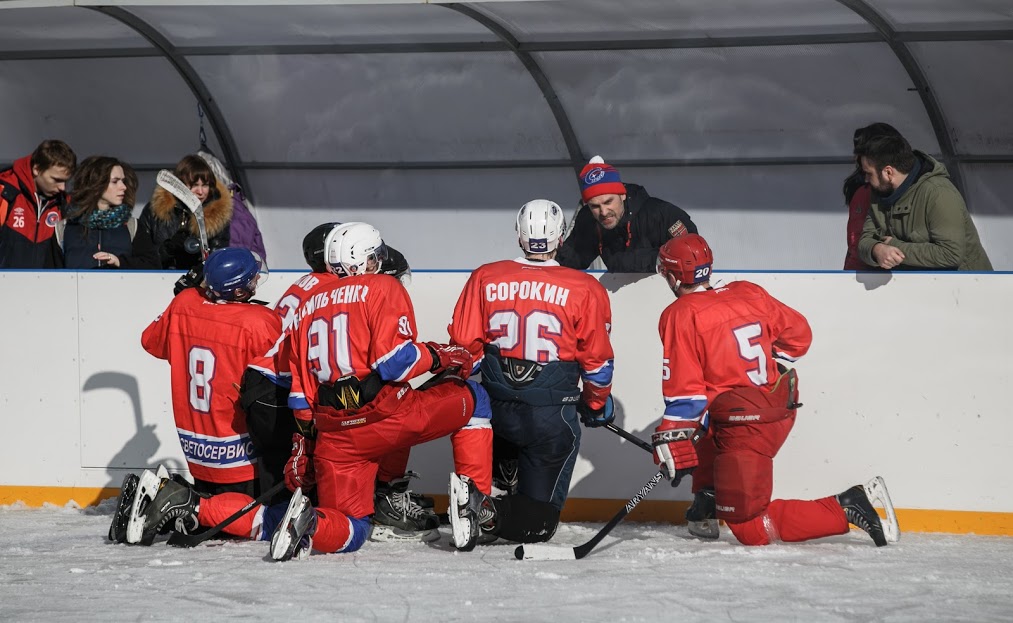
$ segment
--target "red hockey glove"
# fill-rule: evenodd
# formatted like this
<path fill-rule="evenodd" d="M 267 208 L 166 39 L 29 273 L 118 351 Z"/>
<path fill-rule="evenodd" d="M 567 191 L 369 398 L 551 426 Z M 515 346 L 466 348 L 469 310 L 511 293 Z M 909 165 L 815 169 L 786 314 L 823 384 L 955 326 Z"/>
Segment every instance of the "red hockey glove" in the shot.
<path fill-rule="evenodd" d="M 699 420 L 682 420 L 664 418 L 652 436 L 654 451 L 654 462 L 660 466 L 666 477 L 671 479 L 673 487 L 678 486 L 682 478 L 692 473 L 699 463 L 694 445 L 702 433 Z"/>
<path fill-rule="evenodd" d="M 441 344 L 433 342 L 428 342 L 424 344 L 429 350 L 433 359 L 433 365 L 429 371 L 433 373 L 447 369 L 458 369 L 457 375 L 466 379 L 471 376 L 473 365 L 473 356 L 465 347 L 451 344 Z"/>
<path fill-rule="evenodd" d="M 305 492 L 315 487 L 315 473 L 313 465 L 313 456 L 315 441 L 298 433 L 294 433 L 292 449 L 290 459 L 286 462 L 284 472 L 285 482 L 288 489 L 294 492 L 299 486 Z"/>

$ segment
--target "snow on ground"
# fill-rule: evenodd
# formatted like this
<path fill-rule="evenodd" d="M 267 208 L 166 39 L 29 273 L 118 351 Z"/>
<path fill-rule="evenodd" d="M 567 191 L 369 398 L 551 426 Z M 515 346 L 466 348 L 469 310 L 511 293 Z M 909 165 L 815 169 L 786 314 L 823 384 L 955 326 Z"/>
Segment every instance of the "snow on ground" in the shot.
<path fill-rule="evenodd" d="M 114 545 L 105 542 L 113 501 L 106 501 L 98 507 L 29 509 L 16 506 L 0 507 L 0 621 L 211 621 L 247 619 L 297 622 L 320 621 L 659 621 L 1013 621 L 1013 538 L 904 534 L 900 542 L 879 550 L 863 532 L 811 543 L 744 548 L 725 533 L 717 543 L 688 539 L 683 526 L 623 523 L 583 561 L 516 561 L 512 544 L 481 545 L 472 553 L 453 552 L 448 535 L 434 543 L 370 543 L 351 555 L 317 555 L 284 563 L 269 561 L 266 542 L 212 542 L 193 549 L 170 548 L 161 541 L 150 547 Z M 602 524 L 568 524 L 561 526 L 552 543 L 574 545 L 587 541 Z"/>

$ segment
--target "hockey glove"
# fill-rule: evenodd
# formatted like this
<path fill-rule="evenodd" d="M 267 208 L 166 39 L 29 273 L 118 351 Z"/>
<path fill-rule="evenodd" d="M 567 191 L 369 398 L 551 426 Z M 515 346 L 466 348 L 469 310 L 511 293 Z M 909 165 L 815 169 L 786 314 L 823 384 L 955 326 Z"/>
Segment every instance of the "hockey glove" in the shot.
<path fill-rule="evenodd" d="M 313 456 L 315 441 L 298 433 L 294 433 L 291 455 L 284 468 L 284 476 L 286 485 L 289 490 L 293 491 L 301 487 L 304 492 L 312 489 L 315 485 L 315 473 L 313 465 Z"/>
<path fill-rule="evenodd" d="M 664 418 L 652 436 L 654 451 L 654 461 L 671 481 L 673 487 L 678 486 L 684 476 L 690 475 L 699 464 L 694 445 L 702 435 L 699 420 L 685 420 Z"/>
<path fill-rule="evenodd" d="M 452 344 L 441 344 L 433 342 L 428 342 L 424 344 L 429 350 L 434 360 L 429 372 L 435 373 L 447 369 L 458 369 L 456 375 L 466 379 L 471 376 L 473 365 L 473 356 L 465 347 Z"/>
<path fill-rule="evenodd" d="M 592 409 L 582 400 L 578 402 L 577 409 L 581 421 L 584 426 L 590 428 L 594 428 L 604 426 L 612 423 L 615 417 L 614 406 L 614 401 L 611 395 L 608 395 L 602 408 L 596 409 Z"/>
<path fill-rule="evenodd" d="M 204 268 L 203 264 L 197 264 L 177 280 L 174 285 L 174 296 L 186 289 L 194 287 L 199 287 L 203 281 L 204 277 Z"/>

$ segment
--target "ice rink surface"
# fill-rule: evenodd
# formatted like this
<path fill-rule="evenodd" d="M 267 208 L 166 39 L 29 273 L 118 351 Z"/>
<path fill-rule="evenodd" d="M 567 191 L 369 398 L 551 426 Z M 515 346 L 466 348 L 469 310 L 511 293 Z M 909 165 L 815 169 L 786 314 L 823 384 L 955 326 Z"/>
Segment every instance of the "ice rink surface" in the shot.
<path fill-rule="evenodd" d="M 176 549 L 158 541 L 151 547 L 112 545 L 105 540 L 114 502 L 87 509 L 0 507 L 0 621 L 355 621 L 640 621 L 681 623 L 703 621 L 1013 621 L 1013 538 L 1000 537 L 903 534 L 900 542 L 880 549 L 862 532 L 816 542 L 748 548 L 736 544 L 725 528 L 719 542 L 689 540 L 684 526 L 623 523 L 583 561 L 516 561 L 512 544 L 481 545 L 469 554 L 453 551 L 447 534 L 435 543 L 368 543 L 355 554 L 317 555 L 284 563 L 271 562 L 266 542 L 213 541 L 193 549 Z M 577 546 L 590 538 L 602 524 L 564 524 L 552 543 Z"/>

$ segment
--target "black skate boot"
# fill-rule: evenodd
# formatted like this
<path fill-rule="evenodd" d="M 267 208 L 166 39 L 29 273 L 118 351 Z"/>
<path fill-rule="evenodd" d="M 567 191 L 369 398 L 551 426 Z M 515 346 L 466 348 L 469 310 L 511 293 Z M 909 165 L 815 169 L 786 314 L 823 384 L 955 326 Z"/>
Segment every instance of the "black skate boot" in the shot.
<path fill-rule="evenodd" d="M 686 518 L 690 534 L 699 538 L 708 539 L 719 539 L 720 532 L 719 521 L 716 517 L 715 496 L 715 489 L 702 489 L 695 494 L 693 503 L 686 513 Z"/>
<path fill-rule="evenodd" d="M 126 543 L 127 525 L 139 478 L 136 474 L 127 474 L 123 480 L 118 498 L 116 507 L 113 514 L 108 534 L 108 539 L 114 543 Z"/>
<path fill-rule="evenodd" d="M 375 526 L 370 538 L 375 541 L 396 540 L 420 540 L 426 542 L 439 538 L 439 517 L 431 510 L 427 510 L 415 502 L 408 486 L 410 479 L 417 475 L 410 471 L 402 478 L 395 479 L 388 483 L 376 482 L 374 500 L 375 513 L 372 521 Z"/>
<path fill-rule="evenodd" d="M 302 559 L 308 556 L 312 548 L 312 538 L 317 528 L 317 514 L 315 509 L 311 506 L 308 498 L 302 494 L 301 488 L 297 488 L 290 501 L 285 514 L 272 535 L 270 549 L 270 556 L 277 561 L 287 561 L 294 557 Z"/>
<path fill-rule="evenodd" d="M 858 484 L 835 496 L 843 510 L 849 523 L 865 531 L 871 536 L 877 547 L 882 547 L 888 544 L 881 519 L 875 510 L 866 491 L 866 486 Z"/>
<path fill-rule="evenodd" d="M 449 507 L 448 512 L 452 529 L 452 542 L 457 549 L 463 551 L 471 551 L 477 543 L 484 526 L 489 530 L 494 529 L 496 516 L 495 508 L 469 477 L 451 473 L 449 489 Z"/>
<path fill-rule="evenodd" d="M 158 534 L 173 531 L 189 534 L 199 529 L 198 512 L 201 498 L 188 482 L 180 478 L 162 478 L 154 495 L 148 503 L 141 506 L 139 515 L 128 523 L 128 541 L 137 542 L 143 545 L 150 545 Z M 133 541 L 131 537 L 137 537 L 137 527 L 140 527 L 139 540 Z"/>

